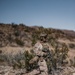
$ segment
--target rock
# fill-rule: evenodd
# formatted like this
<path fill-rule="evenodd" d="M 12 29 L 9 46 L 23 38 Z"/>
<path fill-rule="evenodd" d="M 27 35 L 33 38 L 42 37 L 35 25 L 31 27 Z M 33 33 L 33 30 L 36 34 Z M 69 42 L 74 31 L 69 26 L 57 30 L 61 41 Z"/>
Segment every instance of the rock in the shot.
<path fill-rule="evenodd" d="M 0 74 L 3 75 L 9 75 L 10 72 L 13 68 L 9 66 L 0 66 Z"/>
<path fill-rule="evenodd" d="M 9 71 L 4 74 L 5 75 L 9 75 L 10 71 Z"/>
<path fill-rule="evenodd" d="M 13 42 L 9 45 L 12 47 L 17 47 L 19 46 L 15 43 Z"/>
<path fill-rule="evenodd" d="M 14 73 L 9 73 L 9 75 L 17 75 Z"/>
<path fill-rule="evenodd" d="M 33 43 L 29 40 L 25 40 L 27 41 L 24 41 L 26 47 L 31 47 L 31 43 Z"/>
<path fill-rule="evenodd" d="M 48 73 L 46 72 L 40 72 L 42 73 L 38 75 L 48 75 Z"/>
<path fill-rule="evenodd" d="M 21 75 L 26 73 L 26 69 L 17 69 L 10 71 L 9 75 Z"/>
<path fill-rule="evenodd" d="M 35 69 L 35 70 L 32 71 L 28 73 L 22 75 L 39 75 L 40 71 Z"/>

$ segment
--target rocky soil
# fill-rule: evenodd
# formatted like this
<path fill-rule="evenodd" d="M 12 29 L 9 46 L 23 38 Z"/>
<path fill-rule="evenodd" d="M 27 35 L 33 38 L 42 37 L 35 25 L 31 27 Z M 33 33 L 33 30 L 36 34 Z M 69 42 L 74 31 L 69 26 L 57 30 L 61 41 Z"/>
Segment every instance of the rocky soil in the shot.
<path fill-rule="evenodd" d="M 20 25 L 14 24 L 6 24 L 0 23 L 0 75 L 71 75 L 75 74 L 75 32 L 73 31 L 68 30 L 64 30 L 48 28 L 39 27 L 33 26 L 34 27 L 29 27 L 23 24 L 18 24 Z M 64 58 L 63 60 L 62 57 Z M 64 57 L 62 56 L 66 56 Z"/>

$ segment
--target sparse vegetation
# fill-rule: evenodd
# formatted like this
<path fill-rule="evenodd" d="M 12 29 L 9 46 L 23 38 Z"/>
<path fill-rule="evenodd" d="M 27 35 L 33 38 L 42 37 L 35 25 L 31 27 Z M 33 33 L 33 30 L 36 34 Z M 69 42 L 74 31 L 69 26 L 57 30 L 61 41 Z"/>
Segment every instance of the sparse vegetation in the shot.
<path fill-rule="evenodd" d="M 32 45 L 33 47 L 38 39 L 38 35 L 36 34 L 32 34 Z"/>
<path fill-rule="evenodd" d="M 64 59 L 65 61 L 68 55 L 68 51 L 69 51 L 66 45 L 66 44 L 63 43 L 62 45 L 62 49 L 60 51 L 58 44 L 58 42 L 55 46 L 55 50 L 54 51 L 52 50 L 49 51 L 49 49 L 43 49 L 43 51 L 47 51 L 44 53 L 47 53 L 47 57 L 46 55 L 45 57 L 47 64 L 49 73 L 51 73 L 51 72 L 54 68 L 56 70 L 58 68 L 58 64 L 60 66 L 65 65 L 69 62 L 68 61 L 64 62 Z M 66 64 L 66 62 L 67 62 L 67 63 Z"/>
<path fill-rule="evenodd" d="M 15 31 L 14 35 L 17 36 L 21 35 L 20 34 L 20 32 L 19 31 Z"/>
<path fill-rule="evenodd" d="M 5 56 L 0 54 L 0 61 L 1 63 L 5 61 L 6 57 Z"/>
<path fill-rule="evenodd" d="M 15 42 L 20 46 L 24 46 L 24 42 L 21 40 L 17 38 L 16 37 Z"/>
<path fill-rule="evenodd" d="M 28 52 L 29 51 L 25 51 L 24 53 L 19 52 L 17 55 L 15 55 L 9 54 L 11 55 L 0 54 L 0 62 L 6 62 L 7 64 L 8 65 L 13 66 L 14 69 L 22 68 L 26 68 L 27 71 L 29 71 L 36 67 L 36 63 L 32 64 L 29 64 L 29 61 L 35 56 L 33 54 Z"/>
<path fill-rule="evenodd" d="M 47 64 L 48 72 L 49 73 L 50 73 L 54 70 L 57 71 L 59 66 L 64 67 L 68 65 L 67 57 L 68 58 L 69 58 L 68 55 L 69 48 L 71 52 L 71 49 L 74 49 L 75 49 L 75 44 L 73 40 L 72 43 L 67 43 L 66 41 L 67 44 L 64 43 L 59 41 L 59 39 L 65 39 L 65 42 L 67 38 L 70 41 L 68 42 L 72 42 L 71 41 L 72 38 L 74 41 L 75 35 L 73 35 L 75 32 L 71 35 L 71 34 L 63 32 L 65 31 L 63 30 L 49 28 L 37 27 L 29 27 L 22 24 L 16 25 L 18 24 L 11 23 L 13 24 L 0 24 L 0 44 L 2 48 L 6 46 L 8 46 L 8 47 L 13 45 L 17 45 L 15 46 L 17 47 L 21 46 L 21 49 L 23 46 L 23 48 L 27 47 L 29 49 L 27 46 L 28 44 L 32 47 L 29 48 L 33 48 L 33 47 L 36 43 L 37 41 L 41 41 L 42 45 L 45 46 L 42 44 L 46 43 L 45 44 L 47 43 L 49 47 L 43 48 L 43 50 L 42 51 L 46 53 L 44 54 L 46 55 L 42 56 L 45 60 Z M 41 56 L 37 56 L 39 57 L 36 62 L 32 63 L 29 63 L 30 60 L 35 57 L 34 52 L 33 50 L 27 51 L 26 51 L 23 53 L 19 52 L 18 54 L 14 55 L 11 54 L 13 53 L 9 54 L 3 54 L 2 49 L 0 51 L 0 64 L 5 64 L 2 62 L 6 62 L 6 65 L 12 66 L 15 69 L 26 69 L 27 72 L 29 72 L 33 70 L 38 68 L 38 61 L 40 57 Z M 70 63 L 72 63 L 69 65 L 75 67 L 75 56 L 74 59 L 70 59 Z M 45 35 L 43 36 L 41 37 L 43 38 L 40 37 L 42 33 L 43 34 Z M 66 46 L 68 45 L 69 47 Z M 14 48 L 13 50 L 15 51 Z M 51 51 L 50 49 L 51 47 Z M 72 50 L 73 51 L 75 50 Z"/>
<path fill-rule="evenodd" d="M 27 71 L 31 71 L 33 69 L 33 65 L 35 65 L 35 62 L 34 64 L 30 64 L 29 61 L 35 56 L 32 54 L 27 51 L 26 50 L 24 54 L 25 58 L 25 67 Z"/>
<path fill-rule="evenodd" d="M 71 49 L 75 49 L 75 44 L 71 43 L 70 42 L 69 46 Z"/>
<path fill-rule="evenodd" d="M 59 38 L 66 38 L 70 37 L 70 39 L 69 40 L 74 38 L 74 36 L 75 36 L 73 31 L 71 31 L 72 35 L 68 33 L 70 33 L 71 32 L 67 30 L 67 34 L 66 31 L 60 30 L 59 29 L 45 28 L 41 26 L 42 27 L 29 27 L 23 24 L 19 24 L 19 25 L 14 23 L 10 24 L 6 24 L 0 23 L 0 38 L 1 40 L 0 41 L 4 42 L 2 41 L 6 42 L 5 43 L 4 47 L 5 46 L 8 44 L 9 45 L 11 43 L 15 43 L 14 39 L 18 37 L 19 38 L 20 38 L 18 41 L 16 39 L 16 43 L 19 45 L 25 46 L 23 45 L 23 41 L 21 43 L 22 38 L 21 40 L 21 35 L 20 32 L 23 31 L 24 32 L 23 35 L 24 35 L 23 38 L 25 38 L 24 41 L 25 41 L 29 38 L 26 38 L 25 33 L 27 35 L 31 35 L 30 39 L 28 40 L 32 41 L 32 47 L 34 45 L 36 41 L 41 39 L 40 36 L 41 33 L 47 34 L 48 35 L 46 39 L 46 41 L 50 42 L 52 46 L 54 46 L 54 42 L 53 41 L 57 40 Z"/>
<path fill-rule="evenodd" d="M 36 42 L 37 41 L 33 38 L 32 42 L 32 46 L 34 46 Z"/>
<path fill-rule="evenodd" d="M 70 63 L 70 65 L 74 67 L 75 67 L 75 57 L 71 59 L 70 60 L 71 65 Z"/>
<path fill-rule="evenodd" d="M 2 52 L 2 50 L 0 50 L 0 55 Z"/>

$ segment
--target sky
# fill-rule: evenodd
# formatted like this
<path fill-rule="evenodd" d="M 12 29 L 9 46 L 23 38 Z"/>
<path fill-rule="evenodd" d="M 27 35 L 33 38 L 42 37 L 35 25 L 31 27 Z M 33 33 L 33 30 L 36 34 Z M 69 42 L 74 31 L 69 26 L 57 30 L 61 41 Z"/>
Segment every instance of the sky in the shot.
<path fill-rule="evenodd" d="M 0 0 L 0 23 L 14 23 L 18 24 L 22 23 L 29 26 L 33 26 L 37 25 L 38 26 L 42 26 L 47 28 L 52 27 L 50 28 L 65 29 L 74 30 L 75 32 L 75 0 Z"/>

